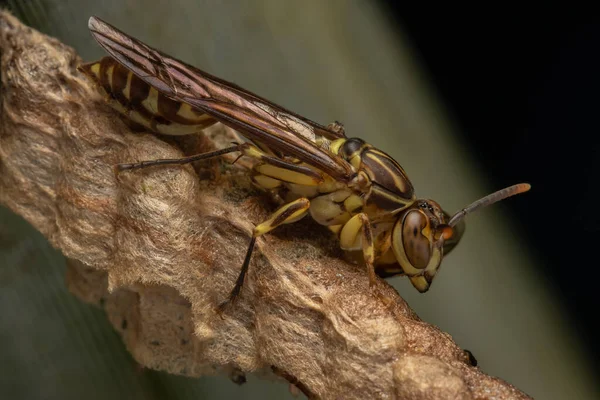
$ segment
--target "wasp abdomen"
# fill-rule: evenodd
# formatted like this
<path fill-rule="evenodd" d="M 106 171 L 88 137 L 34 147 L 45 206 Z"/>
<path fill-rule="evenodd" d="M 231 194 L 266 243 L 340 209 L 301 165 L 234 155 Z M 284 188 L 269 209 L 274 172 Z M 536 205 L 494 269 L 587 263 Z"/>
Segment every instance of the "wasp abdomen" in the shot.
<path fill-rule="evenodd" d="M 174 100 L 159 92 L 153 87 L 146 83 L 111 57 L 104 57 L 101 61 L 81 65 L 78 69 L 95 81 L 107 97 L 110 106 L 129 119 L 155 132 L 170 135 L 185 135 L 195 133 L 215 123 L 217 121 L 205 113 L 185 103 Z"/>

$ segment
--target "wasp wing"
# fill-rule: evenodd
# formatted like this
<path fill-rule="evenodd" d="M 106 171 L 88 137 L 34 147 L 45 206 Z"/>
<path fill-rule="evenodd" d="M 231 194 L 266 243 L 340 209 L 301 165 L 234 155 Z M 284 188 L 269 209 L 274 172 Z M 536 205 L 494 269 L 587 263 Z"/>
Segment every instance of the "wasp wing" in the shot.
<path fill-rule="evenodd" d="M 317 146 L 314 142 L 318 134 L 330 139 L 344 138 L 343 133 L 334 131 L 287 110 L 233 84 L 211 75 L 148 46 L 96 17 L 91 17 L 88 26 L 95 40 L 115 59 L 145 82 L 172 99 L 184 102 L 203 111 L 223 123 L 238 131 L 249 139 L 261 143 L 285 155 L 292 156 L 321 170 L 337 180 L 348 181 L 354 174 L 351 165 L 344 160 Z"/>

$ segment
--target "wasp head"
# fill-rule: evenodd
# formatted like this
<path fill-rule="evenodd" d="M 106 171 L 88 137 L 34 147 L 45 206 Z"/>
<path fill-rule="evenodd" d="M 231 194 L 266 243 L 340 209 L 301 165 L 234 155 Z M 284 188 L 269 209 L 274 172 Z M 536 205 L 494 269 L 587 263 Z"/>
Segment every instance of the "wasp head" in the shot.
<path fill-rule="evenodd" d="M 392 231 L 392 249 L 397 260 L 404 273 L 408 276 L 411 282 L 419 292 L 427 292 L 440 266 L 444 253 L 448 254 L 459 242 L 465 230 L 464 217 L 476 210 L 517 194 L 524 193 L 530 189 L 530 184 L 519 184 L 497 191 L 476 201 L 459 211 L 450 218 L 434 200 L 417 200 L 411 207 L 399 214 Z"/>
<path fill-rule="evenodd" d="M 404 272 L 408 275 L 411 282 L 419 292 L 426 292 L 429 288 L 432 281 L 440 266 L 444 250 L 444 243 L 451 240 L 454 236 L 454 229 L 447 224 L 447 215 L 434 200 L 417 200 L 411 208 L 399 215 L 392 232 L 392 248 L 398 262 Z"/>

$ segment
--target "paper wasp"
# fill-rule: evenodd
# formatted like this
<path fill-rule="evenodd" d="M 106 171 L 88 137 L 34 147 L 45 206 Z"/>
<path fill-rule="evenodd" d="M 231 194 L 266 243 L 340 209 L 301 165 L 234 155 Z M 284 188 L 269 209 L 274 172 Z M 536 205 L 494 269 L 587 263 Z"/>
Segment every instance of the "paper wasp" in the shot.
<path fill-rule="evenodd" d="M 464 230 L 464 217 L 476 209 L 529 190 L 529 184 L 519 184 L 503 189 L 473 203 L 451 217 L 433 200 L 417 199 L 412 185 L 403 168 L 387 154 L 357 138 L 347 138 L 341 123 L 323 126 L 285 109 L 239 87 L 184 63 L 148 46 L 95 17 L 89 19 L 89 28 L 94 38 L 111 56 L 78 67 L 101 88 L 111 106 L 130 120 L 154 132 L 169 135 L 183 135 L 195 133 L 219 121 L 240 133 L 248 141 L 227 148 L 180 159 L 154 160 L 116 165 L 119 171 L 136 169 L 163 164 L 182 164 L 235 152 L 256 160 L 252 181 L 263 189 L 280 190 L 286 194 L 288 202 L 275 211 L 268 219 L 255 227 L 238 279 L 228 301 L 234 300 L 241 290 L 250 262 L 256 239 L 280 225 L 295 222 L 309 214 L 320 224 L 326 226 L 338 236 L 341 248 L 345 250 L 362 250 L 371 287 L 376 280 L 376 274 L 383 278 L 405 273 L 419 292 L 427 292 L 440 266 L 444 253 L 448 254 L 458 243 Z"/>

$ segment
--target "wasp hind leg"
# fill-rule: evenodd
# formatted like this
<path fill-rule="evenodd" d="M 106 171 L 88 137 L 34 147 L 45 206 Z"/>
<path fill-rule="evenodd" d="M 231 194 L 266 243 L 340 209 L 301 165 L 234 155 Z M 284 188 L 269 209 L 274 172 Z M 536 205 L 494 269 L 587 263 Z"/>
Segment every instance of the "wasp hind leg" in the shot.
<path fill-rule="evenodd" d="M 278 209 L 265 221 L 254 228 L 253 235 L 248 248 L 241 270 L 235 285 L 226 301 L 222 303 L 218 306 L 218 310 L 221 312 L 230 304 L 234 302 L 238 296 L 244 283 L 245 277 L 248 271 L 252 253 L 257 238 L 281 225 L 295 222 L 301 219 L 307 214 L 310 207 L 310 201 L 306 198 L 300 198 L 296 200 L 286 204 Z"/>
<path fill-rule="evenodd" d="M 373 288 L 376 281 L 376 276 L 374 266 L 374 247 L 373 236 L 370 222 L 368 217 L 365 213 L 360 213 L 355 215 L 349 220 L 344 225 L 339 233 L 340 243 L 341 249 L 351 250 L 355 248 L 358 240 L 361 239 L 361 243 L 364 260 L 366 265 L 369 278 L 369 286 Z"/>
<path fill-rule="evenodd" d="M 240 152 L 245 153 L 251 145 L 247 143 L 241 143 L 227 148 L 205 153 L 197 154 L 192 156 L 173 159 L 162 159 L 148 160 L 135 163 L 123 163 L 115 165 L 115 172 L 119 172 L 127 170 L 132 170 L 145 168 L 160 165 L 182 165 L 196 161 L 209 159 L 233 152 Z"/>

